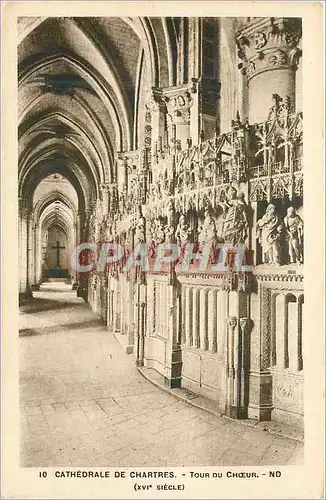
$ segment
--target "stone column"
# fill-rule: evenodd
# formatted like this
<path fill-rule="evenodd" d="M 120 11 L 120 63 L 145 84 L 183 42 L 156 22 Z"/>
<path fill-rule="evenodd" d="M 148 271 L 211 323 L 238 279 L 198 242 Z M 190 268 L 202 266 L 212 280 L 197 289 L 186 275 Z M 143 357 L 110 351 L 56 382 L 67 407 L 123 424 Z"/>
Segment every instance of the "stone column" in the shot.
<path fill-rule="evenodd" d="M 166 104 L 164 99 L 160 91 L 153 89 L 150 101 L 146 106 L 147 110 L 151 113 L 151 148 L 152 158 L 156 157 L 157 153 L 162 151 L 165 145 L 166 133 Z"/>
<path fill-rule="evenodd" d="M 19 220 L 19 251 L 20 273 L 20 287 L 19 292 L 23 295 L 26 290 L 26 280 L 27 276 L 26 269 L 27 254 L 26 235 L 26 223 L 25 212 L 24 208 L 20 207 Z"/>
<path fill-rule="evenodd" d="M 227 350 L 227 377 L 226 412 L 230 417 L 238 419 L 246 418 L 247 414 L 247 392 L 248 386 L 245 379 L 245 369 L 249 365 L 245 339 L 247 324 L 247 319 L 248 309 L 248 295 L 244 292 L 230 291 L 228 302 L 230 315 L 228 319 Z"/>
<path fill-rule="evenodd" d="M 248 338 L 249 322 L 247 317 L 239 318 L 240 347 L 241 350 L 239 360 L 239 376 L 240 380 L 239 393 L 239 411 L 240 415 L 246 416 L 246 410 L 248 403 L 248 398 L 249 388 L 248 384 L 249 356 L 250 343 Z"/>
<path fill-rule="evenodd" d="M 155 307 L 156 311 L 156 326 L 155 330 L 156 334 L 161 335 L 161 309 L 162 305 L 161 288 L 161 283 L 159 282 L 157 282 L 156 289 L 156 293 L 157 299 Z"/>
<path fill-rule="evenodd" d="M 187 147 L 188 140 L 192 135 L 190 128 L 190 110 L 193 103 L 193 98 L 188 88 L 183 88 L 179 89 L 174 89 L 166 93 L 167 110 L 170 120 L 170 130 L 169 137 L 174 141 L 180 141 L 182 150 Z"/>
<path fill-rule="evenodd" d="M 43 253 L 43 237 L 40 226 L 38 224 L 37 235 L 37 270 L 36 279 L 38 284 L 40 285 L 42 281 L 42 273 Z"/>
<path fill-rule="evenodd" d="M 108 305 L 107 306 L 107 325 L 111 330 L 113 327 L 113 291 L 108 285 L 107 295 L 108 293 L 107 301 Z"/>
<path fill-rule="evenodd" d="M 224 347 L 226 344 L 226 334 L 227 336 L 226 320 L 228 313 L 228 293 L 224 290 L 218 290 L 216 293 L 217 297 L 216 298 L 217 322 L 216 321 L 217 329 L 217 340 L 218 338 L 217 347 L 217 351 L 220 358 L 225 358 L 225 351 Z"/>
<path fill-rule="evenodd" d="M 226 369 L 227 377 L 226 410 L 226 414 L 234 418 L 236 417 L 236 369 L 235 362 L 237 355 L 238 340 L 237 335 L 238 331 L 237 324 L 237 319 L 234 315 L 233 317 L 229 317 L 227 323 L 228 327 L 227 340 L 227 365 Z"/>
<path fill-rule="evenodd" d="M 102 194 L 102 214 L 104 215 L 108 213 L 109 207 L 109 184 L 107 183 L 103 183 L 100 187 Z"/>
<path fill-rule="evenodd" d="M 291 372 L 296 372 L 298 369 L 298 338 L 299 334 L 298 321 L 299 312 L 298 301 L 292 301 L 288 303 L 288 339 L 289 361 L 289 367 Z"/>
<path fill-rule="evenodd" d="M 120 321 L 121 323 L 121 334 L 124 335 L 126 334 L 126 311 L 127 301 L 126 284 L 125 275 L 121 274 L 119 275 L 120 285 L 120 291 L 121 289 L 120 296 L 120 297 L 121 319 Z"/>
<path fill-rule="evenodd" d="M 102 276 L 101 279 L 101 317 L 105 325 L 107 322 L 107 295 L 108 281 L 106 276 Z"/>
<path fill-rule="evenodd" d="M 39 225 L 36 223 L 34 223 L 34 258 L 33 279 L 33 286 L 34 290 L 38 290 L 39 288 L 39 274 L 40 252 L 40 236 Z"/>
<path fill-rule="evenodd" d="M 297 369 L 298 371 L 303 370 L 303 324 L 304 302 L 304 298 L 302 294 L 298 299 L 298 365 Z"/>
<path fill-rule="evenodd" d="M 165 283 L 161 283 L 161 301 L 160 299 L 161 306 L 161 334 L 164 338 L 168 337 L 167 325 L 168 321 L 168 314 L 169 316 L 168 305 L 167 288 Z"/>
<path fill-rule="evenodd" d="M 217 306 L 217 291 L 212 288 L 208 293 L 208 307 L 207 305 L 208 313 L 208 335 L 209 351 L 213 353 L 217 353 L 217 313 L 218 315 Z"/>
<path fill-rule="evenodd" d="M 192 288 L 187 286 L 185 290 L 185 330 L 186 344 L 189 348 L 193 346 L 193 310 L 192 312 L 193 306 L 193 292 Z"/>
<path fill-rule="evenodd" d="M 208 292 L 207 288 L 202 288 L 200 291 L 200 326 L 199 330 L 200 338 L 200 345 L 203 350 L 208 350 L 209 346 L 208 333 Z"/>
<path fill-rule="evenodd" d="M 193 343 L 194 347 L 199 348 L 200 348 L 200 334 L 199 330 L 200 326 L 199 321 L 199 302 L 200 304 L 199 295 L 199 290 L 196 286 L 193 289 L 193 310 L 192 323 L 193 331 L 192 329 L 193 337 Z"/>
<path fill-rule="evenodd" d="M 301 52 L 298 46 L 302 33 L 301 18 L 283 18 L 254 18 L 243 25 L 237 35 L 238 55 L 241 61 L 238 66 L 247 77 L 249 99 L 249 123 L 255 123 L 267 120 L 269 110 L 272 104 L 271 99 L 273 94 L 277 94 L 283 99 L 289 97 L 294 112 L 295 111 L 296 79 L 296 71 Z"/>
<path fill-rule="evenodd" d="M 106 188 L 108 193 L 108 207 L 107 211 L 115 214 L 118 208 L 118 192 L 117 183 L 113 182 L 111 183 L 106 184 Z"/>
<path fill-rule="evenodd" d="M 181 387 L 182 361 L 182 353 L 179 336 L 178 326 L 177 322 L 179 313 L 178 309 L 179 305 L 178 294 L 176 286 L 173 284 L 166 284 L 166 305 L 168 313 L 166 327 L 168 331 L 168 339 L 166 347 L 166 362 L 168 370 L 168 375 L 165 380 L 167 385 L 171 388 Z"/>
<path fill-rule="evenodd" d="M 145 331 L 146 295 L 146 285 L 141 283 L 136 283 L 136 304 L 135 302 L 136 309 L 136 334 L 137 338 L 136 353 L 136 366 L 143 366 L 144 364 Z"/>
<path fill-rule="evenodd" d="M 26 292 L 31 293 L 34 277 L 34 234 L 35 229 L 32 218 L 32 213 L 33 212 L 29 211 L 27 221 L 27 280 L 28 288 Z"/>
<path fill-rule="evenodd" d="M 121 285 L 120 280 L 116 279 L 115 281 L 114 279 L 114 285 L 115 291 L 114 296 L 115 298 L 113 307 L 114 311 L 114 324 L 113 326 L 114 332 L 120 332 L 121 330 Z"/>
<path fill-rule="evenodd" d="M 133 286 L 132 282 L 127 281 L 127 330 L 128 340 L 127 353 L 131 353 L 133 352 L 134 340 L 134 299 Z"/>
<path fill-rule="evenodd" d="M 128 179 L 126 158 L 124 153 L 120 152 L 118 152 L 116 157 L 117 171 L 117 183 L 119 192 L 123 192 L 124 188 L 128 185 Z"/>
<path fill-rule="evenodd" d="M 269 334 L 270 328 L 270 322 L 271 294 L 270 290 L 259 281 L 258 284 L 258 293 L 251 293 L 251 308 L 250 313 L 253 320 L 253 329 L 250 328 L 250 362 L 249 387 L 248 418 L 259 420 L 270 420 L 273 407 L 272 402 L 272 377 L 270 369 L 271 356 L 270 347 L 270 338 Z"/>
<path fill-rule="evenodd" d="M 75 248 L 77 248 L 79 244 L 80 240 L 80 219 L 81 218 L 77 217 L 74 225 L 75 233 Z M 78 286 L 78 279 L 77 266 L 78 262 L 76 257 L 76 261 L 74 267 L 75 267 L 74 269 L 72 265 L 72 281 L 73 283 L 72 288 L 73 290 L 77 290 Z"/>
<path fill-rule="evenodd" d="M 189 47 L 188 52 L 189 56 L 188 65 L 189 79 L 191 83 L 190 91 L 193 99 L 193 104 L 190 109 L 190 122 L 192 143 L 196 146 L 199 142 L 200 133 L 202 128 L 200 104 L 201 86 L 199 82 L 202 75 L 202 27 L 203 19 L 200 17 L 195 17 L 193 18 L 189 18 Z"/>
<path fill-rule="evenodd" d="M 285 360 L 287 356 L 285 339 L 287 334 L 288 329 L 287 318 L 287 312 L 286 310 L 287 306 L 284 294 L 279 294 L 276 298 L 276 355 L 276 366 L 279 371 L 283 371 L 286 366 Z"/>
<path fill-rule="evenodd" d="M 106 318 L 107 316 L 106 324 L 108 328 L 110 328 L 111 318 L 111 278 L 112 277 L 108 276 L 107 285 L 107 311 Z"/>
<path fill-rule="evenodd" d="M 24 207 L 20 207 L 19 225 L 20 231 L 20 296 L 25 297 L 32 297 L 31 284 L 32 275 L 31 274 L 31 253 L 32 249 L 31 230 L 31 212 L 28 208 Z"/>

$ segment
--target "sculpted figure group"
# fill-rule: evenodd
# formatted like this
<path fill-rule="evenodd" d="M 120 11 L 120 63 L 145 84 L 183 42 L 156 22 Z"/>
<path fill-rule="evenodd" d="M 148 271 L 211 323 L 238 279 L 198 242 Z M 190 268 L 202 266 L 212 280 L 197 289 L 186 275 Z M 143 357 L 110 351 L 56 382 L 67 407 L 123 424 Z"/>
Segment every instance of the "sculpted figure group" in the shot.
<path fill-rule="evenodd" d="M 257 223 L 257 237 L 262 246 L 263 258 L 263 263 L 278 265 L 282 264 L 282 242 L 287 239 L 288 247 L 288 255 L 290 263 L 296 263 L 301 264 L 303 261 L 303 220 L 296 212 L 295 208 L 291 206 L 287 209 L 287 216 L 282 220 L 276 212 L 276 208 L 273 204 L 269 204 L 264 215 Z"/>
<path fill-rule="evenodd" d="M 286 216 L 282 219 L 279 215 L 274 204 L 268 204 L 265 213 L 256 223 L 256 236 L 262 248 L 262 263 L 267 264 L 279 265 L 287 263 L 299 264 L 303 263 L 303 220 L 297 213 L 295 208 L 291 206 L 287 209 Z M 198 227 L 198 234 L 199 252 L 205 244 L 215 245 L 219 243 L 226 243 L 234 245 L 246 245 L 249 234 L 249 209 L 242 193 L 238 195 L 237 190 L 232 187 L 228 190 L 225 201 L 221 202 L 222 213 L 221 230 L 217 230 L 216 221 L 209 209 L 204 210 L 204 220 Z M 181 258 L 184 254 L 185 248 L 188 242 L 192 241 L 195 236 L 195 230 L 186 219 L 185 215 L 181 213 L 174 232 L 172 221 L 173 217 L 168 215 L 168 224 L 164 224 L 162 218 L 155 219 L 149 224 L 148 238 L 151 242 L 153 249 L 159 244 L 174 239 L 181 247 Z M 135 230 L 135 241 L 140 242 L 146 241 L 145 230 L 145 220 L 139 208 L 138 219 Z"/>
<path fill-rule="evenodd" d="M 228 191 L 225 201 L 221 202 L 221 207 L 223 212 L 222 231 L 220 235 L 217 234 L 216 224 L 215 221 L 207 209 L 204 214 L 205 217 L 203 223 L 199 228 L 199 241 L 201 244 L 206 243 L 229 243 L 234 245 L 239 244 L 243 244 L 246 242 L 248 235 L 249 224 L 247 212 L 247 206 L 244 201 L 242 196 L 238 194 L 235 188 L 231 187 Z"/>

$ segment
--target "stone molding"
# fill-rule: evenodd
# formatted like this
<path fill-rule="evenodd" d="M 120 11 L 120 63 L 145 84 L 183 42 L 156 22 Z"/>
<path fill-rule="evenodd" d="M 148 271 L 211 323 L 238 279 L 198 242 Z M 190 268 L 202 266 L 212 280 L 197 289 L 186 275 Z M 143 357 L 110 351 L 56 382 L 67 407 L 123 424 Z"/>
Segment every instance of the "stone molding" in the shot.
<path fill-rule="evenodd" d="M 166 103 L 167 109 L 168 114 L 174 124 L 188 124 L 190 121 L 190 109 L 193 104 L 193 99 L 188 89 L 182 89 L 177 88 L 173 92 L 169 92 L 164 98 Z"/>
<path fill-rule="evenodd" d="M 300 58 L 302 54 L 301 50 L 298 46 L 302 35 L 301 19 L 297 18 L 255 18 L 239 31 L 236 37 L 236 41 L 238 49 L 238 56 L 241 62 L 237 65 L 242 73 L 247 75 L 249 80 L 257 75 L 267 71 L 278 69 L 296 69 Z"/>
<path fill-rule="evenodd" d="M 285 290 L 292 284 L 298 288 L 302 289 L 304 280 L 303 267 L 302 265 L 287 265 L 276 268 L 275 265 L 260 265 L 255 268 L 253 272 L 255 278 L 265 286 L 271 286 L 274 288 L 278 287 L 281 288 L 284 286 Z"/>

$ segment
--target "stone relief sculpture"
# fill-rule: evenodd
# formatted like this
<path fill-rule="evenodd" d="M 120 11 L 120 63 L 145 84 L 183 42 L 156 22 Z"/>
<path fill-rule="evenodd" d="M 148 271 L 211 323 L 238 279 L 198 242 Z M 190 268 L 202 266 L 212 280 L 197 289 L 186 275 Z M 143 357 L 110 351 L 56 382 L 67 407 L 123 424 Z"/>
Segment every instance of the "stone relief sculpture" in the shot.
<path fill-rule="evenodd" d="M 215 222 L 210 213 L 208 209 L 206 209 L 204 213 L 204 220 L 203 224 L 199 227 L 199 233 L 198 240 L 201 246 L 206 243 L 207 244 L 212 244 L 216 243 L 217 237 L 216 227 Z"/>
<path fill-rule="evenodd" d="M 267 263 L 271 264 L 280 265 L 281 255 L 281 235 L 284 228 L 283 224 L 276 211 L 274 204 L 269 204 L 264 215 L 257 223 L 257 237 L 262 246 L 263 256 L 263 263 Z"/>
<path fill-rule="evenodd" d="M 97 241 L 97 255 L 84 251 L 79 262 L 87 265 L 100 255 L 101 243 L 116 242 L 124 252 L 121 260 L 105 263 L 104 271 L 94 264 L 92 273 L 76 273 L 78 292 L 102 318 L 108 333 L 120 340 L 126 353 L 133 353 L 138 368 L 154 375 L 156 370 L 169 388 L 181 388 L 214 400 L 215 408 L 229 417 L 280 421 L 303 422 L 303 411 L 293 414 L 291 404 L 301 400 L 295 391 L 296 380 L 303 382 L 304 271 L 303 266 L 303 220 L 289 204 L 303 205 L 303 121 L 300 92 L 296 92 L 300 79 L 291 60 L 295 47 L 288 39 L 287 19 L 267 18 L 198 19 L 185 17 L 115 22 L 94 18 L 77 21 L 79 35 L 100 41 L 108 28 L 108 46 L 119 35 L 116 47 L 134 45 L 141 25 L 157 43 L 142 51 L 137 83 L 123 77 L 126 69 L 135 67 L 132 54 L 120 49 L 113 60 L 117 81 L 111 93 L 109 71 L 98 75 L 107 92 L 93 92 L 89 99 L 76 93 L 76 103 L 66 97 L 59 109 L 59 117 L 33 124 L 43 102 L 35 101 L 35 114 L 27 109 L 25 131 L 21 148 L 37 144 L 35 159 L 42 159 L 35 133 L 40 133 L 41 144 L 45 129 L 54 127 L 53 146 L 58 146 L 60 166 L 50 161 L 45 170 L 67 172 L 58 201 L 62 202 L 71 191 L 72 199 L 60 216 L 72 211 L 66 222 L 76 221 L 72 244 Z M 28 281 L 37 277 L 40 248 L 34 248 L 48 220 L 36 208 L 33 217 L 40 225 L 37 233 L 24 217 L 19 220 L 22 261 L 20 293 L 28 292 Z M 32 180 L 42 177 L 30 161 L 22 161 L 18 194 L 21 202 L 34 205 Z M 72 28 L 67 55 L 72 57 L 75 22 L 60 18 L 58 28 L 63 29 L 62 48 Z M 61 138 L 55 134 L 67 104 L 80 130 L 74 131 L 69 116 L 62 122 L 66 129 Z M 42 44 L 44 28 L 36 29 L 19 51 L 27 54 L 29 44 L 35 45 L 39 30 Z M 261 244 L 264 266 L 252 267 L 257 247 L 257 238 Z M 134 88 L 138 97 L 135 108 L 129 112 L 122 96 L 130 97 Z M 179 258 L 159 266 L 160 250 Z M 165 38 L 169 49 L 179 46 L 179 56 L 166 59 Z M 119 250 L 112 245 L 105 256 L 118 256 Z M 223 49 L 219 55 L 214 47 L 222 36 Z M 218 454 L 208 457 L 212 465 L 219 466 Z M 65 71 L 55 60 L 52 73 Z M 20 87 L 30 84 L 30 79 L 21 78 Z M 31 88 L 31 107 L 35 99 L 35 87 Z M 53 100 L 53 111 L 60 99 L 58 93 Z M 114 103 L 108 107 L 106 101 L 108 92 Z M 275 105 L 269 111 L 271 93 Z M 297 95 L 292 105 L 287 97 Z M 237 107 L 249 118 L 240 117 Z M 68 191 L 69 179 L 76 180 Z M 28 147 L 22 159 L 31 154 Z M 295 265 L 278 267 L 290 261 Z M 210 249 L 209 262 L 204 253 Z M 244 255 L 238 250 L 245 245 Z"/>
<path fill-rule="evenodd" d="M 179 262 L 182 262 L 183 258 L 185 254 L 185 248 L 187 244 L 189 241 L 191 233 L 192 232 L 190 228 L 186 222 L 185 217 L 184 215 L 181 215 L 176 229 L 175 236 L 177 242 L 180 246 L 181 251 L 179 259 Z"/>
<path fill-rule="evenodd" d="M 227 199 L 224 204 L 223 238 L 225 243 L 237 244 L 239 243 L 244 244 L 248 236 L 248 229 L 249 225 L 246 210 L 246 206 L 243 200 L 243 197 L 238 197 L 236 189 L 232 187 L 228 190 Z"/>
<path fill-rule="evenodd" d="M 135 233 L 135 245 L 137 245 L 137 243 L 143 243 L 146 241 L 145 224 L 145 219 L 142 214 L 142 210 L 140 206 L 139 205 L 138 212 L 138 219 L 136 224 Z"/>
<path fill-rule="evenodd" d="M 287 214 L 284 220 L 284 225 L 286 230 L 288 242 L 288 249 L 289 253 L 290 263 L 303 263 L 303 221 L 296 211 L 294 207 L 289 207 L 287 210 Z"/>
<path fill-rule="evenodd" d="M 105 237 L 108 242 L 112 242 L 114 238 L 113 234 L 113 230 L 112 223 L 111 224 L 108 218 L 105 223 L 105 229 L 106 227 L 105 233 Z"/>
<path fill-rule="evenodd" d="M 126 208 L 127 204 L 126 205 L 127 199 L 127 189 L 125 185 L 123 188 L 123 190 L 120 194 L 119 199 L 119 210 L 120 214 L 123 214 Z"/>
<path fill-rule="evenodd" d="M 189 240 L 189 237 L 191 233 L 191 230 L 186 222 L 185 217 L 184 215 L 181 215 L 177 226 L 175 235 L 177 242 L 180 246 L 184 246 Z"/>
<path fill-rule="evenodd" d="M 203 224 L 199 227 L 198 232 L 198 248 L 199 252 L 203 252 L 204 245 L 210 245 L 212 248 L 210 258 L 209 260 L 212 265 L 216 262 L 217 254 L 217 250 L 215 245 L 222 240 L 217 236 L 216 223 L 214 219 L 207 208 L 204 213 L 205 218 Z"/>
<path fill-rule="evenodd" d="M 152 237 L 154 245 L 156 246 L 161 243 L 165 242 L 165 232 L 163 223 L 161 219 L 157 219 L 153 221 L 152 226 Z"/>
<path fill-rule="evenodd" d="M 173 200 L 169 200 L 167 210 L 167 223 L 164 230 L 166 239 L 168 241 L 173 241 L 175 235 L 174 224 L 174 216 L 175 218 L 174 205 L 172 201 Z"/>
<path fill-rule="evenodd" d="M 41 263 L 42 269 L 44 268 L 46 264 L 46 260 L 48 243 L 48 233 L 46 230 L 42 235 L 42 258 Z"/>

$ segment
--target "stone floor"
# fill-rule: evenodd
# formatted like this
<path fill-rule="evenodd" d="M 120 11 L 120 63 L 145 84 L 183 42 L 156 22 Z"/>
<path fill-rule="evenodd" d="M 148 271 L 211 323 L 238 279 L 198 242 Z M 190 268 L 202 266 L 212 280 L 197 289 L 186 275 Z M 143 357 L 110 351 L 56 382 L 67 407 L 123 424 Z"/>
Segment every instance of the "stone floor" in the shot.
<path fill-rule="evenodd" d="M 35 298 L 21 307 L 20 318 L 20 341 L 21 347 L 20 376 L 21 432 L 21 465 L 26 467 L 53 466 L 126 466 L 257 465 L 272 465 L 301 464 L 303 460 L 303 443 L 275 435 L 210 414 L 199 408 L 195 408 L 154 386 L 140 374 L 135 366 L 133 356 L 125 354 L 117 341 L 85 303 L 71 290 L 71 286 L 60 283 L 42 285 L 41 291 L 33 293 Z"/>

